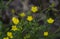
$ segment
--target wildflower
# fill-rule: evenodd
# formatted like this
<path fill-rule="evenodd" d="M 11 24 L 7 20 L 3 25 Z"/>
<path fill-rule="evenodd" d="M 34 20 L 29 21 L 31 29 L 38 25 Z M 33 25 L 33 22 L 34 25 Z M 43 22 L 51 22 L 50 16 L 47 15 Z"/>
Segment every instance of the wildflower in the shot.
<path fill-rule="evenodd" d="M 15 31 L 18 30 L 16 26 L 14 25 L 13 25 L 11 30 Z"/>
<path fill-rule="evenodd" d="M 13 9 L 10 11 L 13 13 L 15 13 L 15 10 Z"/>
<path fill-rule="evenodd" d="M 36 12 L 38 11 L 38 7 L 34 6 L 32 6 L 31 9 L 31 11 L 35 13 Z"/>
<path fill-rule="evenodd" d="M 28 16 L 27 19 L 28 21 L 32 21 L 33 19 L 33 17 L 32 16 Z"/>
<path fill-rule="evenodd" d="M 14 24 L 18 24 L 19 23 L 19 19 L 15 17 L 14 18 L 13 16 L 12 21 Z"/>
<path fill-rule="evenodd" d="M 11 38 L 13 38 L 12 32 L 7 32 L 7 36 Z"/>
<path fill-rule="evenodd" d="M 48 32 L 44 32 L 44 36 L 48 36 Z"/>
<path fill-rule="evenodd" d="M 9 37 L 5 37 L 2 39 L 9 39 Z"/>
<path fill-rule="evenodd" d="M 53 23 L 54 21 L 54 19 L 50 18 L 46 21 L 49 23 Z"/>
<path fill-rule="evenodd" d="M 22 16 L 20 17 L 25 17 L 25 13 L 22 13 L 18 15 Z"/>

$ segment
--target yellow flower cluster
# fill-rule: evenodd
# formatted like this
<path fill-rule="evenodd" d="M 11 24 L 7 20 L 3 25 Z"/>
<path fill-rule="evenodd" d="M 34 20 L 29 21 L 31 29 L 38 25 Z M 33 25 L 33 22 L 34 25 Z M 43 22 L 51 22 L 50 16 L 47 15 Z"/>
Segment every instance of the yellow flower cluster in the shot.
<path fill-rule="evenodd" d="M 5 39 L 13 38 L 12 32 L 7 32 L 7 37 L 2 38 Z"/>
<path fill-rule="evenodd" d="M 12 17 L 12 22 L 16 25 L 13 25 L 11 30 L 15 31 L 18 30 L 17 26 L 15 26 L 19 23 L 19 19 L 16 17 Z M 13 36 L 12 32 L 7 32 L 7 37 L 2 38 L 5 39 L 13 38 Z M 35 13 L 36 12 L 38 11 L 38 7 L 36 6 L 32 6 L 31 9 L 31 11 Z M 31 21 L 33 20 L 33 16 L 27 16 L 26 20 L 30 22 Z M 54 19 L 50 18 L 46 20 L 48 21 L 47 22 L 50 24 L 52 24 L 54 21 Z M 19 14 L 19 16 L 24 17 L 27 15 L 23 12 Z M 30 34 L 27 34 L 24 38 L 24 39 L 29 38 L 30 38 Z M 44 32 L 44 36 L 48 36 L 49 33 L 48 32 Z M 12 13 L 15 13 L 15 11 L 16 10 L 12 9 Z M 22 30 L 22 28 L 21 26 L 19 30 Z"/>
<path fill-rule="evenodd" d="M 7 32 L 7 37 L 2 38 L 5 39 L 13 38 L 13 36 L 12 32 Z M 13 25 L 11 30 L 15 31 L 19 29 L 14 25 Z"/>
<path fill-rule="evenodd" d="M 12 21 L 14 24 L 18 24 L 19 23 L 19 19 L 16 17 L 12 17 Z"/>
<path fill-rule="evenodd" d="M 7 32 L 7 36 L 10 38 L 13 38 L 12 32 Z"/>

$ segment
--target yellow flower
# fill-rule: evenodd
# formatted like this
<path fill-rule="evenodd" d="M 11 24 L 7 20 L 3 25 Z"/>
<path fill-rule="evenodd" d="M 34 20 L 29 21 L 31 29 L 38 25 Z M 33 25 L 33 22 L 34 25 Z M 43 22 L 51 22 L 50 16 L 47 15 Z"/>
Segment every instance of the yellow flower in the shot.
<path fill-rule="evenodd" d="M 46 21 L 51 24 L 52 23 L 54 22 L 54 19 L 50 18 Z"/>
<path fill-rule="evenodd" d="M 33 17 L 32 16 L 28 16 L 27 19 L 28 21 L 32 21 L 33 19 Z"/>
<path fill-rule="evenodd" d="M 13 25 L 11 30 L 15 31 L 18 30 L 16 26 L 14 25 Z"/>
<path fill-rule="evenodd" d="M 36 12 L 38 11 L 38 7 L 34 6 L 32 6 L 31 9 L 31 11 L 35 13 Z"/>
<path fill-rule="evenodd" d="M 13 13 L 15 13 L 15 10 L 13 9 L 10 11 Z"/>
<path fill-rule="evenodd" d="M 7 36 L 11 38 L 13 38 L 12 32 L 7 32 Z"/>
<path fill-rule="evenodd" d="M 48 36 L 48 32 L 44 32 L 44 36 Z"/>
<path fill-rule="evenodd" d="M 14 17 L 13 16 L 12 21 L 14 24 L 18 24 L 19 23 L 19 19 L 16 17 Z"/>
<path fill-rule="evenodd" d="M 2 39 L 9 39 L 9 37 L 5 37 Z"/>
<path fill-rule="evenodd" d="M 24 12 L 18 15 L 22 16 L 20 17 L 25 17 L 26 14 Z"/>

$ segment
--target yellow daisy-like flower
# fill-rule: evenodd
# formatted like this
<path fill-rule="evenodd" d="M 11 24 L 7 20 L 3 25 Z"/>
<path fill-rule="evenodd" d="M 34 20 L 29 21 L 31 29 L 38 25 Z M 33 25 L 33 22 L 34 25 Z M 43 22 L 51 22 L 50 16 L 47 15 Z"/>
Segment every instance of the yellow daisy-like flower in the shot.
<path fill-rule="evenodd" d="M 11 30 L 15 31 L 19 29 L 14 25 L 13 25 Z"/>
<path fill-rule="evenodd" d="M 48 36 L 48 32 L 44 32 L 44 36 Z"/>
<path fill-rule="evenodd" d="M 31 9 L 31 11 L 35 13 L 36 12 L 38 11 L 38 7 L 36 6 L 32 6 Z"/>
<path fill-rule="evenodd" d="M 12 21 L 14 24 L 18 24 L 19 23 L 19 19 L 16 17 L 14 17 L 13 16 Z"/>
<path fill-rule="evenodd" d="M 46 21 L 51 24 L 52 23 L 54 22 L 54 19 L 50 18 Z"/>
<path fill-rule="evenodd" d="M 26 15 L 24 12 L 19 14 L 21 17 L 25 17 Z"/>
<path fill-rule="evenodd" d="M 33 19 L 33 17 L 32 16 L 28 16 L 27 19 L 28 21 L 32 21 Z"/>
<path fill-rule="evenodd" d="M 2 39 L 9 39 L 9 37 L 5 37 Z"/>
<path fill-rule="evenodd" d="M 11 38 L 13 38 L 12 32 L 7 32 L 7 36 Z"/>
<path fill-rule="evenodd" d="M 13 13 L 15 13 L 15 10 L 13 9 L 10 11 Z"/>

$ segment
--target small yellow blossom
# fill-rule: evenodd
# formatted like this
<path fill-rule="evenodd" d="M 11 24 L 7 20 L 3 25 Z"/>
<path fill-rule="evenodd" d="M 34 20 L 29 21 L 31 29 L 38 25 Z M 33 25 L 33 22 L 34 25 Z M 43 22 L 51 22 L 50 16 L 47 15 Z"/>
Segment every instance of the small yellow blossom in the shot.
<path fill-rule="evenodd" d="M 12 32 L 7 32 L 7 36 L 11 38 L 13 38 Z"/>
<path fill-rule="evenodd" d="M 48 32 L 44 32 L 44 36 L 48 36 Z"/>
<path fill-rule="evenodd" d="M 5 37 L 2 39 L 9 39 L 9 37 Z"/>
<path fill-rule="evenodd" d="M 35 13 L 36 12 L 38 11 L 38 7 L 36 6 L 32 6 L 31 9 L 31 11 Z"/>
<path fill-rule="evenodd" d="M 54 21 L 54 19 L 50 18 L 46 21 L 49 23 L 53 23 Z"/>
<path fill-rule="evenodd" d="M 16 17 L 12 17 L 12 21 L 14 24 L 18 24 L 19 23 L 19 19 Z"/>
<path fill-rule="evenodd" d="M 33 19 L 33 17 L 32 16 L 28 16 L 27 19 L 28 21 L 32 21 Z"/>
<path fill-rule="evenodd" d="M 11 30 L 15 31 L 18 30 L 16 26 L 14 25 L 13 25 Z"/>
<path fill-rule="evenodd" d="M 24 12 L 19 14 L 21 17 L 25 17 L 26 14 Z"/>
<path fill-rule="evenodd" d="M 13 13 L 15 13 L 15 10 L 13 9 L 10 11 Z"/>

